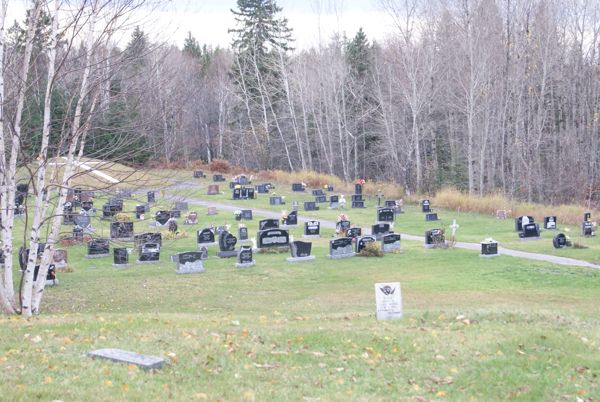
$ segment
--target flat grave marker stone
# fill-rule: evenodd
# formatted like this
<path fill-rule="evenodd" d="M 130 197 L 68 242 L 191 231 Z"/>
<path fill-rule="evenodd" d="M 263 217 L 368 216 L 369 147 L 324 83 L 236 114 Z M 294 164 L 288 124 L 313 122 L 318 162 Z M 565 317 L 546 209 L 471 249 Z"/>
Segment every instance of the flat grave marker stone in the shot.
<path fill-rule="evenodd" d="M 132 364 L 144 369 L 159 369 L 163 367 L 165 363 L 165 359 L 161 357 L 156 356 L 139 354 L 134 352 L 119 349 L 107 348 L 105 349 L 100 349 L 89 352 L 88 355 L 93 358 L 98 358 L 107 359 L 115 362 Z"/>

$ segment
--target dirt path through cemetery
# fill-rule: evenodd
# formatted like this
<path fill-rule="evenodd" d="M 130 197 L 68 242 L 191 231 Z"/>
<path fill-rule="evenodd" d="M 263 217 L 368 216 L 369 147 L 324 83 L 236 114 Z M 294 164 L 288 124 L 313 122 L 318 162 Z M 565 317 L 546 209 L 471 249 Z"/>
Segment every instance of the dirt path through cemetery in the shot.
<path fill-rule="evenodd" d="M 528 259 L 533 260 L 548 262 L 561 265 L 586 267 L 600 270 L 600 266 L 586 261 L 571 258 L 528 252 L 498 247 L 499 254 Z M 219 210 L 232 211 L 239 210 L 241 206 L 217 202 L 207 201 L 194 198 L 184 197 L 189 204 L 205 207 L 215 207 Z M 186 190 L 199 187 L 198 183 L 183 181 L 174 181 L 176 184 L 167 189 L 166 192 L 177 190 Z M 323 228 L 335 229 L 336 225 L 335 221 L 326 220 L 299 215 L 298 218 L 299 223 L 314 220 L 319 220 Z M 280 219 L 280 213 L 263 209 L 251 208 L 254 215 L 264 216 L 266 218 L 271 218 Z M 455 247 L 480 252 L 482 246 L 478 243 L 455 242 Z M 424 242 L 424 236 L 411 235 L 404 233 L 400 233 L 402 239 L 412 241 Z M 174 194 L 172 198 L 177 198 Z"/>

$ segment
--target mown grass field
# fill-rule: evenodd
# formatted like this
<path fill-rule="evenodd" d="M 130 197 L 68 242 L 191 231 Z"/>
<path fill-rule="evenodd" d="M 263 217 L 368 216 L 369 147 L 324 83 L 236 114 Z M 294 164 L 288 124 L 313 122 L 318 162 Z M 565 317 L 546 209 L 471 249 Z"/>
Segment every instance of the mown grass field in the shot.
<path fill-rule="evenodd" d="M 600 271 L 560 266 L 504 256 L 482 260 L 475 252 L 457 249 L 427 250 L 418 242 L 402 241 L 402 252 L 378 258 L 357 257 L 333 261 L 326 258 L 328 242 L 334 231 L 323 230 L 322 238 L 313 242 L 314 263 L 286 263 L 287 254 L 255 254 L 257 266 L 243 270 L 236 269 L 234 259 L 216 259 L 213 246 L 203 274 L 177 275 L 168 255 L 195 249 L 195 231 L 208 223 L 231 223 L 234 234 L 237 228 L 230 212 L 207 218 L 205 208 L 195 208 L 201 213 L 199 226 L 179 226 L 190 234 L 189 238 L 165 241 L 158 265 L 135 265 L 132 253 L 128 269 L 113 268 L 111 258 L 87 260 L 84 245 L 69 247 L 69 265 L 74 272 L 59 274 L 61 285 L 47 289 L 40 316 L 30 320 L 0 316 L 0 399 L 9 401 L 54 400 L 74 401 L 139 400 L 181 400 L 264 401 L 278 400 L 539 401 L 597 400 L 600 396 Z M 510 241 L 512 222 L 469 214 L 459 214 L 459 241 L 478 241 L 489 236 Z M 90 350 L 113 347 L 166 357 L 168 363 L 162 370 L 150 371 L 85 357 Z M 374 282 L 401 281 L 405 318 L 397 321 L 378 322 L 375 318 Z M 411 206 L 396 224 L 396 231 L 421 233 L 431 225 Z M 362 211 L 346 210 L 352 221 L 367 226 L 375 219 L 374 207 Z M 238 201 L 240 206 L 269 209 L 267 196 L 263 195 L 256 201 Z M 177 189 L 178 196 L 208 199 L 203 188 L 187 190 Z M 99 235 L 108 235 L 108 222 L 93 220 Z M 135 221 L 135 232 L 149 231 L 148 221 Z M 335 219 L 336 212 L 323 210 L 314 214 L 324 219 Z M 539 248 L 551 238 L 545 232 L 543 241 L 518 245 Z M 439 211 L 446 227 L 454 217 L 447 211 Z M 260 215 L 247 224 L 253 237 Z M 231 196 L 225 188 L 226 195 L 210 198 L 223 202 Z M 153 211 L 170 203 L 160 198 Z M 135 201 L 127 201 L 125 209 L 133 212 Z M 301 237 L 301 227 L 291 230 L 295 238 Z"/>

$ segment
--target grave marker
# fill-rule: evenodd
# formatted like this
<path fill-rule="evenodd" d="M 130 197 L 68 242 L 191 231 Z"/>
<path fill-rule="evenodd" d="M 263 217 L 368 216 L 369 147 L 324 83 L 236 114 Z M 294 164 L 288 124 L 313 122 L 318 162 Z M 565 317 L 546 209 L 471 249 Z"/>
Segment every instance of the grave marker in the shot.
<path fill-rule="evenodd" d="M 298 212 L 296 211 L 292 211 L 282 218 L 282 225 L 289 227 L 292 226 L 297 226 L 298 222 Z"/>
<path fill-rule="evenodd" d="M 127 248 L 113 248 L 113 266 L 119 267 L 123 267 L 128 265 L 129 258 L 129 254 Z"/>
<path fill-rule="evenodd" d="M 144 369 L 159 369 L 163 367 L 165 363 L 164 359 L 160 357 L 148 355 L 144 355 L 119 349 L 99 349 L 88 353 L 89 356 L 93 358 L 101 358 L 110 360 L 121 363 L 133 364 Z"/>
<path fill-rule="evenodd" d="M 421 204 L 422 210 L 423 213 L 427 213 L 431 212 L 431 208 L 430 201 L 427 199 L 423 200 L 422 200 Z"/>
<path fill-rule="evenodd" d="M 425 220 L 428 221 L 436 221 L 438 220 L 438 216 L 437 213 L 429 213 L 425 214 Z"/>
<path fill-rule="evenodd" d="M 591 237 L 595 236 L 595 232 L 594 230 L 593 223 L 590 221 L 584 221 L 582 224 L 582 235 L 585 237 Z"/>
<path fill-rule="evenodd" d="M 339 208 L 339 196 L 335 195 L 331 195 L 330 198 L 330 207 L 331 209 L 335 209 Z"/>
<path fill-rule="evenodd" d="M 377 320 L 384 320 L 401 319 L 403 314 L 402 309 L 402 304 L 400 284 L 399 282 L 395 282 L 391 283 L 375 283 L 376 303 L 376 312 Z"/>
<path fill-rule="evenodd" d="M 220 191 L 219 190 L 219 186 L 215 184 L 209 184 L 207 190 L 207 195 L 218 195 Z"/>
<path fill-rule="evenodd" d="M 240 241 L 244 241 L 248 240 L 248 228 L 245 226 L 242 226 L 238 227 L 238 237 Z"/>
<path fill-rule="evenodd" d="M 192 211 L 190 211 L 184 220 L 184 224 L 189 225 L 194 225 L 198 223 L 198 215 L 196 212 Z"/>
<path fill-rule="evenodd" d="M 154 191 L 150 191 L 148 192 L 147 193 L 147 201 L 150 205 L 150 203 L 155 203 L 156 201 L 156 195 Z"/>
<path fill-rule="evenodd" d="M 289 246 L 289 234 L 287 230 L 281 229 L 267 229 L 263 230 L 259 230 L 257 237 L 257 248 L 281 247 L 285 247 Z"/>
<path fill-rule="evenodd" d="M 177 265 L 176 274 L 183 274 L 200 273 L 205 272 L 205 268 L 203 266 L 203 257 L 201 252 L 195 251 L 190 252 L 185 252 L 177 254 Z"/>
<path fill-rule="evenodd" d="M 530 223 L 534 223 L 534 218 L 530 216 L 521 216 L 515 219 L 515 231 L 520 232 L 524 231 L 523 230 L 523 226 Z"/>
<path fill-rule="evenodd" d="M 390 233 L 390 227 L 389 223 L 379 223 L 371 226 L 371 234 L 376 237 L 377 240 L 381 240 L 384 235 Z"/>
<path fill-rule="evenodd" d="M 390 233 L 382 236 L 382 251 L 385 253 L 391 253 L 401 249 L 401 235 L 396 233 Z"/>
<path fill-rule="evenodd" d="M 315 256 L 310 255 L 311 251 L 312 243 L 299 241 L 295 241 L 290 244 L 291 257 L 287 258 L 287 262 L 297 262 L 310 261 L 315 260 Z"/>
<path fill-rule="evenodd" d="M 134 231 L 133 222 L 112 222 L 110 226 L 110 239 L 128 240 L 132 240 Z"/>
<path fill-rule="evenodd" d="M 329 253 L 329 259 L 337 259 L 351 257 L 355 255 L 353 250 L 352 243 L 352 238 L 344 237 L 330 240 Z"/>
<path fill-rule="evenodd" d="M 260 231 L 264 230 L 275 229 L 279 228 L 279 221 L 276 219 L 263 219 L 259 221 L 259 229 Z"/>
<path fill-rule="evenodd" d="M 498 242 L 490 238 L 487 239 L 481 242 L 481 251 L 480 256 L 483 257 L 488 257 L 486 258 L 498 256 Z"/>
<path fill-rule="evenodd" d="M 293 183 L 292 186 L 292 191 L 295 192 L 304 192 L 305 190 L 305 185 L 302 183 Z"/>
<path fill-rule="evenodd" d="M 390 207 L 385 207 L 381 208 L 377 208 L 377 217 L 376 221 L 379 222 L 394 222 L 395 220 L 395 209 Z"/>
<path fill-rule="evenodd" d="M 362 228 L 358 227 L 351 227 L 346 230 L 346 237 L 349 237 L 355 239 L 361 236 L 362 236 Z"/>
<path fill-rule="evenodd" d="M 304 210 L 307 211 L 314 211 L 319 210 L 319 208 L 314 201 L 307 201 L 309 202 L 304 202 Z"/>
<path fill-rule="evenodd" d="M 366 248 L 367 244 L 376 242 L 377 241 L 376 237 L 371 235 L 367 235 L 367 236 L 358 237 L 356 240 L 355 247 L 355 253 L 358 254 L 365 248 Z"/>
<path fill-rule="evenodd" d="M 219 247 L 220 251 L 216 254 L 221 258 L 226 258 L 233 257 L 237 256 L 237 251 L 235 250 L 235 246 L 237 242 L 237 238 L 226 230 L 221 232 L 219 236 Z"/>
<path fill-rule="evenodd" d="M 568 237 L 563 233 L 559 233 L 553 237 L 553 247 L 557 249 L 568 247 L 572 246 L 572 244 Z"/>
<path fill-rule="evenodd" d="M 161 210 L 162 211 L 157 211 L 155 215 L 156 226 L 159 227 L 164 227 L 167 223 L 171 217 L 171 211 Z"/>
<path fill-rule="evenodd" d="M 547 216 L 545 217 L 544 218 L 544 229 L 551 230 L 553 230 L 557 228 L 556 226 L 557 220 L 556 216 Z"/>
<path fill-rule="evenodd" d="M 279 196 L 270 196 L 269 201 L 270 205 L 281 205 L 285 204 L 283 197 Z"/>
<path fill-rule="evenodd" d="M 106 257 L 110 255 L 109 250 L 109 239 L 93 239 L 88 242 L 86 258 L 97 258 Z"/>
<path fill-rule="evenodd" d="M 158 263 L 160 259 L 160 244 L 156 243 L 143 243 L 139 249 L 139 255 L 137 263 L 147 264 L 154 263 Z"/>
<path fill-rule="evenodd" d="M 540 234 L 539 227 L 537 224 L 533 223 L 529 223 L 527 224 L 523 224 L 523 231 L 519 233 L 519 238 L 522 240 L 531 240 L 538 239 L 540 238 Z"/>
<path fill-rule="evenodd" d="M 63 249 L 56 249 L 54 250 L 53 259 L 53 263 L 56 269 L 62 269 L 67 267 L 67 257 L 68 255 L 67 250 Z"/>
<path fill-rule="evenodd" d="M 428 248 L 443 247 L 446 245 L 445 234 L 443 229 L 436 228 L 426 231 L 425 236 L 425 247 Z"/>
<path fill-rule="evenodd" d="M 200 248 L 201 245 L 206 246 L 212 245 L 216 245 L 214 232 L 210 229 L 209 228 L 205 228 L 197 232 L 197 244 Z"/>
<path fill-rule="evenodd" d="M 253 259 L 253 252 L 251 246 L 241 246 L 237 256 L 237 260 L 236 267 L 239 268 L 247 268 L 256 265 L 256 263 Z"/>
<path fill-rule="evenodd" d="M 134 235 L 134 246 L 139 249 L 143 244 L 150 243 L 155 243 L 162 247 L 162 236 L 160 232 L 146 232 L 138 235 Z"/>
<path fill-rule="evenodd" d="M 318 221 L 306 221 L 304 224 L 304 232 L 303 237 L 308 238 L 319 238 L 320 236 L 320 222 Z"/>

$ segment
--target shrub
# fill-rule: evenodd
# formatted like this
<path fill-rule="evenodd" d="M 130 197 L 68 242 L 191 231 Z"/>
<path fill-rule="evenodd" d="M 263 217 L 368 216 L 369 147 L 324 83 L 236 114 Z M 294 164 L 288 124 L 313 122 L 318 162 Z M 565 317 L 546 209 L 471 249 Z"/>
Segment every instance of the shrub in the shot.
<path fill-rule="evenodd" d="M 377 242 L 371 242 L 366 245 L 360 252 L 357 256 L 368 257 L 383 257 L 384 254 L 380 247 L 380 244 Z"/>
<path fill-rule="evenodd" d="M 214 172 L 223 173 L 228 173 L 232 170 L 232 166 L 229 161 L 225 160 L 217 159 L 215 159 L 211 161 L 209 165 L 209 169 Z"/>

